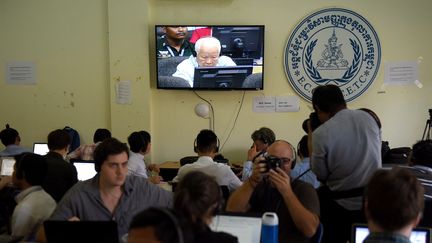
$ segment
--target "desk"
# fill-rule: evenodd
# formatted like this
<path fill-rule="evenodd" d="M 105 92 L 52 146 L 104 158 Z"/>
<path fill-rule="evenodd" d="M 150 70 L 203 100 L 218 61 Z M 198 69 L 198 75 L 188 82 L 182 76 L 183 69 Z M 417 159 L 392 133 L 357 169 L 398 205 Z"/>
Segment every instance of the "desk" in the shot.
<path fill-rule="evenodd" d="M 165 180 L 163 181 L 170 181 L 177 175 L 178 171 L 178 170 L 181 166 L 179 161 L 167 161 L 160 164 L 159 165 L 160 171 L 159 175 Z M 231 168 L 234 173 L 237 174 L 241 172 L 243 168 L 240 166 L 236 164 L 233 164 L 229 166 L 231 167 Z"/>
<path fill-rule="evenodd" d="M 178 170 L 180 167 L 180 162 L 178 161 L 167 161 L 158 165 L 160 170 L 159 174 L 164 180 L 165 181 L 171 181 L 177 174 Z"/>

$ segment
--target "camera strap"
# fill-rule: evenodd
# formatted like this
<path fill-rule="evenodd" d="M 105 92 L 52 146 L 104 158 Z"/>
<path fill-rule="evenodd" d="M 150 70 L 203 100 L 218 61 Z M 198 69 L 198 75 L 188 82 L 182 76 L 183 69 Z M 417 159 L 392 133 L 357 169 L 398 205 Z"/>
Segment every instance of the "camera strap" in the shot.
<path fill-rule="evenodd" d="M 303 176 L 310 171 L 311 171 L 311 168 L 308 169 L 292 180 L 292 182 L 294 182 L 301 178 Z"/>

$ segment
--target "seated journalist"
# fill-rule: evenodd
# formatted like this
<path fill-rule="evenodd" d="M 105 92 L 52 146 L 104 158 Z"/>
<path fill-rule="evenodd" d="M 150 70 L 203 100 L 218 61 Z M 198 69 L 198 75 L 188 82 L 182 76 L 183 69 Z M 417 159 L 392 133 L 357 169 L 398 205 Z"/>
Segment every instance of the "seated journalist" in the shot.
<path fill-rule="evenodd" d="M 291 181 L 290 173 L 295 164 L 295 148 L 285 140 L 277 140 L 267 148 L 267 152 L 266 157 L 260 156 L 255 159 L 251 177 L 243 183 L 243 185 L 231 195 L 228 201 L 226 210 L 233 212 L 251 212 L 255 213 L 276 212 L 279 218 L 279 242 L 309 242 L 310 238 L 314 236 L 320 223 L 319 216 L 320 210 L 318 197 L 314 188 L 308 183 L 299 180 Z M 269 158 L 278 161 L 281 165 L 273 167 L 267 172 L 268 167 L 266 162 Z"/>
<path fill-rule="evenodd" d="M 409 243 L 412 229 L 419 223 L 422 214 L 424 202 L 423 197 L 424 189 L 414 175 L 407 169 L 396 167 L 390 170 L 379 170 L 375 172 L 368 183 L 365 199 L 365 212 L 370 233 L 364 241 L 365 243 L 388 242 Z"/>
<path fill-rule="evenodd" d="M 168 207 L 172 206 L 172 193 L 165 190 L 151 183 L 145 178 L 128 175 L 128 160 L 129 150 L 126 144 L 121 142 L 114 138 L 108 138 L 96 147 L 94 154 L 95 166 L 97 173 L 93 178 L 86 181 L 79 182 L 67 192 L 58 205 L 50 219 L 53 220 L 91 220 L 108 221 L 113 220 L 117 222 L 119 236 L 126 234 L 133 216 L 139 212 L 153 206 Z"/>
<path fill-rule="evenodd" d="M 235 62 L 231 58 L 227 56 L 220 56 L 221 49 L 221 45 L 220 41 L 216 38 L 212 37 L 203 37 L 198 40 L 195 44 L 196 58 L 195 56 L 191 56 L 187 59 L 183 61 L 177 66 L 177 71 L 171 76 L 182 78 L 188 81 L 191 87 L 193 87 L 194 73 L 196 67 L 203 67 L 226 66 L 236 66 Z"/>

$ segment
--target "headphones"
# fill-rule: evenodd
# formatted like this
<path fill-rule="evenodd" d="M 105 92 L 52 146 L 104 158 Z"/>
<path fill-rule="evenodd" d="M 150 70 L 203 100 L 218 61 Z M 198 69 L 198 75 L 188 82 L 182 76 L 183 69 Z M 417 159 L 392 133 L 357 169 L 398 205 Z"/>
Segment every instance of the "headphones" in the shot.
<path fill-rule="evenodd" d="M 178 243 L 184 243 L 183 231 L 182 230 L 178 220 L 177 219 L 175 215 L 168 210 L 163 208 L 153 208 L 165 215 L 174 225 L 178 239 Z"/>
<path fill-rule="evenodd" d="M 201 130 L 194 141 L 194 152 L 197 153 L 198 153 L 197 142 L 198 137 L 202 136 L 206 136 L 203 138 L 210 140 L 209 135 L 214 135 L 214 136 L 216 139 L 216 144 L 215 153 L 218 153 L 219 151 L 220 142 L 218 137 L 217 136 L 213 131 L 204 129 L 206 130 Z"/>

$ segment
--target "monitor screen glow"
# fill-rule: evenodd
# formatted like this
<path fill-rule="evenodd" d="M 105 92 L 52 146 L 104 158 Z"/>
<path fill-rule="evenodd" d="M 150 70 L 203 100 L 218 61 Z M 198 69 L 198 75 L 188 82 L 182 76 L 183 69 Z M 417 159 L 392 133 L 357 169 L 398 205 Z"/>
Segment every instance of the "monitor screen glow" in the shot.
<path fill-rule="evenodd" d="M 42 156 L 47 154 L 49 151 L 49 149 L 47 143 L 34 143 L 33 148 L 33 153 L 37 154 L 42 155 Z"/>
<path fill-rule="evenodd" d="M 5 157 L 1 158 L 1 166 L 0 175 L 3 176 L 12 176 L 12 174 L 14 170 L 14 165 L 16 161 L 15 160 L 13 157 Z"/>
<path fill-rule="evenodd" d="M 76 168 L 77 172 L 78 180 L 82 181 L 93 178 L 96 174 L 94 163 L 88 162 L 74 162 L 73 164 Z"/>
<path fill-rule="evenodd" d="M 261 239 L 261 231 L 262 221 L 261 217 L 255 217 L 244 215 L 225 215 L 217 215 L 214 217 L 210 227 L 213 231 L 226 232 L 233 235 L 237 237 L 240 243 L 259 243 Z"/>

